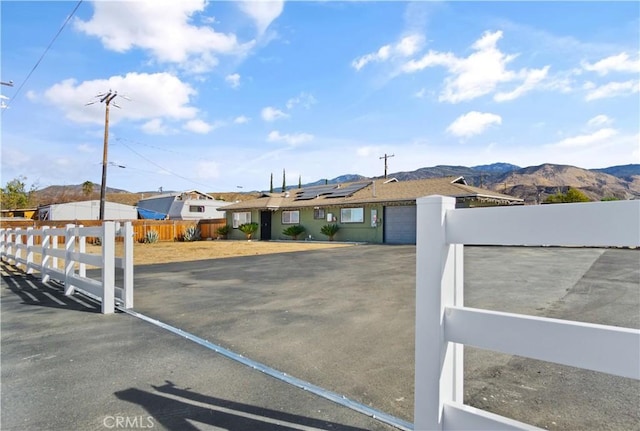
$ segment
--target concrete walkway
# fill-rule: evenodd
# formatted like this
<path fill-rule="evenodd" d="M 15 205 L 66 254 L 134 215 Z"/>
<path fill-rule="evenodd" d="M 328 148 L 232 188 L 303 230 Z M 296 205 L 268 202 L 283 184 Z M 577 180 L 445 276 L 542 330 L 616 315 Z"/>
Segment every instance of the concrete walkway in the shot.
<path fill-rule="evenodd" d="M 285 372 L 412 422 L 415 265 L 415 246 L 366 246 L 337 249 L 136 267 L 136 310 Z M 126 315 L 100 316 L 92 305 L 83 305 L 19 274 L 3 276 L 2 301 L 2 429 L 104 429 L 111 417 L 152 418 L 156 429 L 391 429 L 378 422 L 270 378 L 221 357 L 201 347 Z M 640 328 L 640 252 L 633 250 L 484 247 L 465 248 L 465 301 L 468 306 Z M 466 403 L 548 429 L 640 429 L 640 382 L 467 348 L 465 352 L 465 399 Z"/>

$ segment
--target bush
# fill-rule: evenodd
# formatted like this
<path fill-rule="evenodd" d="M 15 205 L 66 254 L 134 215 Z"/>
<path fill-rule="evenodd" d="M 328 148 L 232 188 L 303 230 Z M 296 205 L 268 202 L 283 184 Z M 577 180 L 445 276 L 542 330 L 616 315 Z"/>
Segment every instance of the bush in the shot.
<path fill-rule="evenodd" d="M 157 243 L 159 239 L 159 235 L 157 231 L 153 230 L 149 230 L 151 231 L 146 232 L 145 236 L 142 242 L 145 243 L 149 244 L 153 243 Z"/>
<path fill-rule="evenodd" d="M 333 241 L 334 237 L 338 231 L 340 229 L 339 228 L 338 224 L 327 224 L 329 225 L 324 225 L 321 229 L 321 233 L 324 235 L 328 236 L 330 241 Z"/>
<path fill-rule="evenodd" d="M 584 202 L 588 202 L 592 200 L 580 190 L 571 188 L 566 193 L 562 193 L 558 192 L 557 194 L 549 196 L 545 201 L 547 203 L 565 203 Z"/>
<path fill-rule="evenodd" d="M 219 227 L 216 229 L 216 233 L 222 237 L 226 237 L 229 233 L 231 229 L 231 226 L 227 224 Z"/>
<path fill-rule="evenodd" d="M 195 226 L 189 226 L 185 231 L 183 235 L 183 241 L 189 242 L 198 241 L 201 239 L 201 233 L 200 229 Z"/>
<path fill-rule="evenodd" d="M 246 223 L 239 226 L 238 228 L 241 232 L 245 233 L 247 240 L 250 240 L 252 235 L 257 231 L 259 226 L 258 223 L 253 222 L 251 223 Z"/>
<path fill-rule="evenodd" d="M 305 228 L 301 225 L 292 225 L 283 230 L 284 235 L 292 237 L 293 240 L 297 240 L 298 236 L 304 232 Z"/>

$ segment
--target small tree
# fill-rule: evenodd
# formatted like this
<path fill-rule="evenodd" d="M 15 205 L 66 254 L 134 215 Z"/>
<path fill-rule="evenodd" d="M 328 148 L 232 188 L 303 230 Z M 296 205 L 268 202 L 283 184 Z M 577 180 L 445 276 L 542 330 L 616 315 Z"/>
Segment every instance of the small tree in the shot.
<path fill-rule="evenodd" d="M 299 175 L 298 188 L 300 189 L 302 188 L 301 175 Z"/>
<path fill-rule="evenodd" d="M 271 173 L 270 180 L 270 187 L 269 192 L 272 193 L 274 192 L 273 183 L 273 173 Z"/>
<path fill-rule="evenodd" d="M 335 236 L 339 229 L 339 225 L 337 224 L 328 224 L 323 226 L 322 225 L 321 232 L 322 234 L 328 236 L 330 241 L 333 241 Z"/>
<path fill-rule="evenodd" d="M 94 186 L 93 182 L 89 181 L 85 181 L 82 185 L 82 190 L 84 195 L 88 197 L 89 196 L 93 193 L 94 187 Z"/>
<path fill-rule="evenodd" d="M 253 234 L 257 231 L 259 226 L 258 223 L 252 222 L 250 223 L 246 223 L 239 226 L 238 229 L 246 235 L 247 240 L 250 240 Z"/>
<path fill-rule="evenodd" d="M 286 178 L 285 169 L 283 169 L 283 175 L 282 190 L 283 194 L 286 190 Z"/>
<path fill-rule="evenodd" d="M 293 240 L 297 240 L 299 235 L 303 233 L 306 229 L 301 225 L 292 225 L 283 230 L 284 235 L 292 237 Z"/>
<path fill-rule="evenodd" d="M 32 205 L 33 193 L 36 190 L 34 185 L 27 191 L 25 182 L 27 178 L 23 176 L 20 176 L 8 182 L 4 188 L 0 189 L 0 199 L 2 208 L 9 209 L 27 208 Z"/>
<path fill-rule="evenodd" d="M 546 198 L 545 201 L 547 203 L 564 203 L 585 202 L 589 202 L 592 200 L 578 189 L 571 188 L 565 193 L 561 193 L 559 192 Z"/>

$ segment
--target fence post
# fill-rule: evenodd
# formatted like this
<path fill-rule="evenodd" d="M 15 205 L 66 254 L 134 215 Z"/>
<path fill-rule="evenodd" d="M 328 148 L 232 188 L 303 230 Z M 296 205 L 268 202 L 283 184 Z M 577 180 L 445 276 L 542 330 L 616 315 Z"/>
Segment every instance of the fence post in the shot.
<path fill-rule="evenodd" d="M 109 314 L 114 313 L 115 289 L 115 223 L 111 221 L 103 222 L 102 237 L 102 305 L 101 310 L 103 314 Z"/>
<path fill-rule="evenodd" d="M 67 224 L 65 228 L 65 262 L 64 273 L 65 295 L 70 297 L 74 292 L 73 277 L 75 274 L 75 264 L 73 256 L 75 251 L 75 225 L 71 224 Z"/>
<path fill-rule="evenodd" d="M 14 262 L 15 266 L 19 268 L 21 264 L 17 261 L 21 258 L 22 254 L 22 251 L 20 247 L 22 243 L 22 230 L 21 228 L 17 228 L 15 229 L 14 238 L 14 245 L 15 249 L 14 254 Z"/>
<path fill-rule="evenodd" d="M 53 235 L 51 238 L 51 248 L 57 249 L 58 247 L 58 235 Z M 58 257 L 54 256 L 52 260 L 51 265 L 53 268 L 58 269 Z"/>
<path fill-rule="evenodd" d="M 80 225 L 75 227 L 75 234 L 78 239 L 79 253 L 82 254 L 86 253 L 86 236 L 80 233 L 80 229 L 84 226 Z M 86 276 L 86 264 L 80 261 L 79 268 L 79 273 L 78 273 L 80 277 L 85 278 Z"/>
<path fill-rule="evenodd" d="M 51 236 L 49 232 L 48 233 L 49 227 L 47 226 L 42 226 L 43 235 L 42 238 L 41 269 L 42 280 L 44 284 L 50 280 L 49 270 L 51 258 L 49 253 L 49 249 L 51 241 Z"/>
<path fill-rule="evenodd" d="M 414 430 L 442 430 L 444 425 L 443 408 L 445 402 L 463 402 L 463 388 L 462 347 L 447 343 L 444 338 L 444 311 L 446 306 L 455 305 L 462 305 L 463 268 L 462 259 L 463 250 L 462 245 L 447 244 L 445 219 L 447 211 L 455 209 L 455 198 L 439 196 L 430 196 L 417 199 L 416 287 L 415 379 Z"/>
<path fill-rule="evenodd" d="M 134 298 L 134 294 L 133 290 L 134 284 L 134 264 L 133 260 L 134 254 L 134 235 L 132 223 L 129 221 L 124 224 L 123 229 L 124 255 L 123 254 L 124 272 L 124 279 L 123 283 L 124 293 L 124 308 L 133 308 Z"/>
<path fill-rule="evenodd" d="M 4 260 L 6 251 L 5 252 L 6 246 L 6 229 L 2 228 L 1 230 L 0 228 L 0 260 Z"/>
<path fill-rule="evenodd" d="M 26 246 L 27 244 L 26 261 L 26 273 L 31 275 L 34 271 L 33 264 L 34 261 L 33 258 L 34 254 L 33 252 L 34 240 L 34 236 L 33 227 L 28 227 L 27 229 Z"/>

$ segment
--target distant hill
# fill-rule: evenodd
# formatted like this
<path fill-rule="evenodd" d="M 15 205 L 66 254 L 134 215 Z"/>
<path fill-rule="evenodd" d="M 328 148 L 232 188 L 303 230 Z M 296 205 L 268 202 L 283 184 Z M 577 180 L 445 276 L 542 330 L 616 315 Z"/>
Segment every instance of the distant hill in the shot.
<path fill-rule="evenodd" d="M 346 174 L 330 179 L 323 179 L 310 183 L 303 184 L 303 188 L 305 187 L 309 187 L 327 184 L 336 184 L 350 182 L 354 182 L 365 179 L 367 178 L 363 176 L 355 174 Z M 297 184 L 296 186 L 286 187 L 289 189 L 293 188 L 297 188 Z M 281 187 L 275 189 L 280 191 Z"/>
<path fill-rule="evenodd" d="M 519 166 L 507 163 L 492 163 L 494 164 L 473 166 L 472 169 L 479 171 L 495 174 L 501 174 L 521 169 Z"/>
<path fill-rule="evenodd" d="M 630 164 L 626 165 L 622 165 L 616 166 L 600 169 L 593 169 L 592 171 L 604 173 L 612 175 L 618 177 L 622 178 L 629 179 L 634 176 L 640 176 L 640 164 Z"/>
<path fill-rule="evenodd" d="M 592 199 L 597 200 L 607 197 L 614 197 L 620 199 L 640 198 L 640 175 L 627 179 L 594 170 L 588 170 L 573 166 L 548 164 L 529 167 L 506 173 L 496 178 L 490 186 L 491 189 L 522 198 L 527 202 L 533 203 L 544 200 L 547 196 L 559 192 L 565 192 L 569 188 L 579 189 Z"/>

